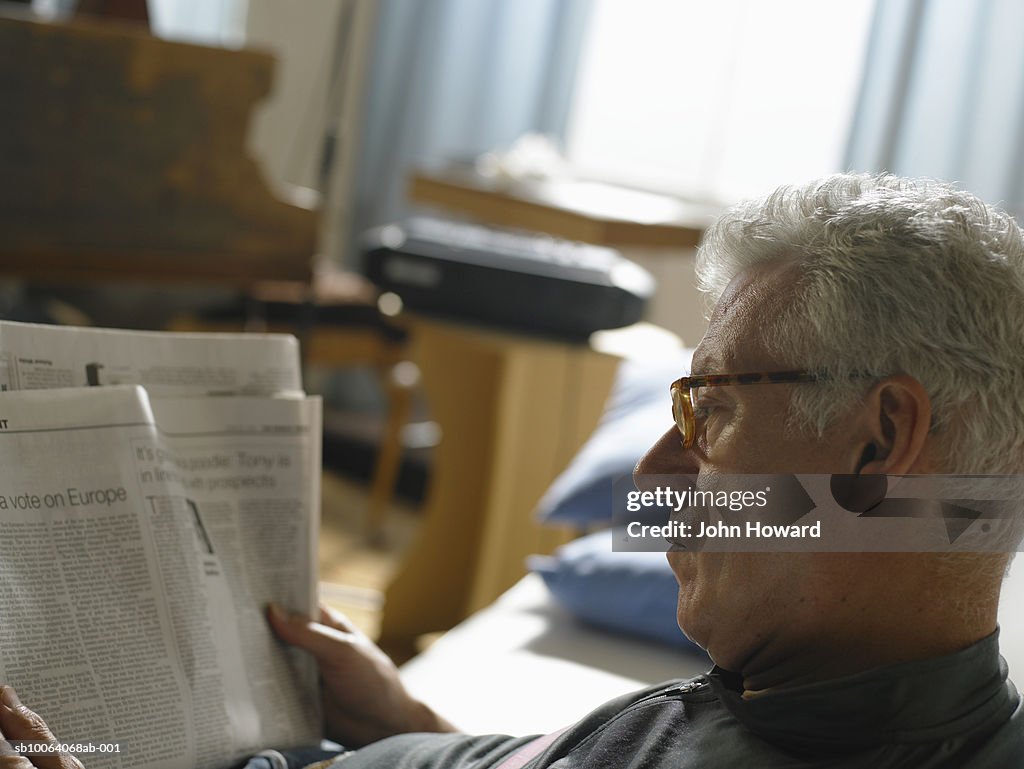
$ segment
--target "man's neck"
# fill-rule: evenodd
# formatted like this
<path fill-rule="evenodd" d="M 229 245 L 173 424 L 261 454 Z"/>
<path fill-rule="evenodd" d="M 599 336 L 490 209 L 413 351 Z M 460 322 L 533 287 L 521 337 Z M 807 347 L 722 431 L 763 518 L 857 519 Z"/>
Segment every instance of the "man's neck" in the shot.
<path fill-rule="evenodd" d="M 957 600 L 934 585 L 921 588 L 914 601 L 903 601 L 898 594 L 879 599 L 884 593 L 844 596 L 844 600 L 832 606 L 819 608 L 821 618 L 807 617 L 784 626 L 766 642 L 751 651 L 737 672 L 743 677 L 744 697 L 753 697 L 772 689 L 796 686 L 853 675 L 868 670 L 906 662 L 944 656 L 965 649 L 995 631 L 998 593 L 989 591 L 985 602 Z"/>

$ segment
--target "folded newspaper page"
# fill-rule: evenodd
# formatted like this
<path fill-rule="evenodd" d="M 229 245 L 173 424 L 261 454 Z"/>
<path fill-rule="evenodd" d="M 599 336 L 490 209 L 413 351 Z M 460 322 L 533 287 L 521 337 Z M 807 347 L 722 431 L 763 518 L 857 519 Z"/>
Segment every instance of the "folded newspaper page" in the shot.
<path fill-rule="evenodd" d="M 151 396 L 178 395 L 270 395 L 302 392 L 298 341 L 290 335 L 175 333 L 65 327 L 0 321 L 0 391 L 122 384 L 138 384 L 146 387 Z"/>
<path fill-rule="evenodd" d="M 149 399 L 142 387 L 117 387 L 3 394 L 0 403 L 0 583 L 0 678 L 10 683 L 45 717 L 63 742 L 119 745 L 117 755 L 89 755 L 89 767 L 222 767 L 265 746 L 306 744 L 319 738 L 313 672 L 274 641 L 261 610 L 270 601 L 308 612 L 314 605 L 315 480 L 319 471 L 319 403 L 316 399 L 210 398 Z"/>
<path fill-rule="evenodd" d="M 127 372 L 119 347 L 136 346 L 135 378 L 150 377 L 162 365 L 161 384 L 144 387 L 121 385 L 0 393 L 0 680 L 9 683 L 46 718 L 62 742 L 80 745 L 87 767 L 226 768 L 259 749 L 315 743 L 322 733 L 313 661 L 274 640 L 262 613 L 269 601 L 310 614 L 316 606 L 315 560 L 319 515 L 321 409 L 319 399 L 301 396 L 297 351 L 290 337 L 245 337 L 262 343 L 233 348 L 238 337 L 209 338 L 203 335 L 157 335 L 39 327 L 1 323 L 0 352 L 16 365 L 8 382 L 25 387 L 24 373 L 42 365 L 71 372 L 72 383 L 87 384 L 78 374 L 84 360 L 104 360 Z M 232 389 L 282 393 L 292 397 L 202 397 Z M 212 371 L 233 366 L 234 375 L 219 374 L 213 387 Z M 56 332 L 72 332 L 80 344 L 70 344 Z"/>

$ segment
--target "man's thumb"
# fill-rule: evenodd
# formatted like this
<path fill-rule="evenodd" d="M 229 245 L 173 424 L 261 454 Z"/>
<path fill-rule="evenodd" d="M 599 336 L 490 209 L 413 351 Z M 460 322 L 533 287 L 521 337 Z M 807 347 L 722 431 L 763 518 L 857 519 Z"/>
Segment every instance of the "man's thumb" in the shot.
<path fill-rule="evenodd" d="M 285 642 L 303 649 L 319 659 L 327 661 L 337 661 L 339 651 L 350 646 L 353 639 L 351 634 L 313 621 L 301 615 L 288 613 L 275 604 L 271 604 L 268 608 L 267 614 L 272 628 L 279 638 Z"/>

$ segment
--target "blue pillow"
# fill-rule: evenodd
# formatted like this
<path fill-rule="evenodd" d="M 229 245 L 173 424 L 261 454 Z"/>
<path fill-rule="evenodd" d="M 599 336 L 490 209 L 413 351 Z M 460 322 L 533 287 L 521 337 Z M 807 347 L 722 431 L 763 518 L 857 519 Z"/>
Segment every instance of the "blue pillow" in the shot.
<path fill-rule="evenodd" d="M 655 361 L 625 361 L 621 364 L 606 408 L 598 427 L 567 468 L 552 484 L 538 505 L 535 513 L 542 522 L 586 528 L 612 525 L 613 482 L 628 476 L 639 459 L 672 424 L 669 386 L 675 379 L 688 375 L 692 350 L 678 349 Z"/>
<path fill-rule="evenodd" d="M 578 619 L 604 629 L 692 650 L 700 649 L 685 637 L 677 624 L 678 584 L 663 553 L 641 552 L 617 552 L 612 550 L 613 530 L 608 529 L 585 536 L 559 548 L 553 556 L 532 556 L 529 560 L 529 567 L 542 577 L 555 600 Z"/>

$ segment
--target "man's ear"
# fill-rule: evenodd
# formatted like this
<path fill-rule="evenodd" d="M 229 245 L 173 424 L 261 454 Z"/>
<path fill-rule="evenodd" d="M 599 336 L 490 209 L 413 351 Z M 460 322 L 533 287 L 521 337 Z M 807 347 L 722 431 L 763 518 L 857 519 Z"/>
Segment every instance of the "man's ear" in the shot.
<path fill-rule="evenodd" d="M 907 374 L 889 377 L 875 385 L 868 394 L 864 407 L 866 433 L 870 436 L 863 447 L 858 464 L 857 473 L 899 475 L 926 471 L 927 459 L 925 449 L 931 422 L 931 405 L 929 396 L 921 383 Z"/>

